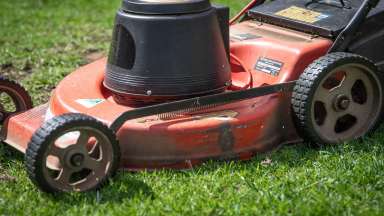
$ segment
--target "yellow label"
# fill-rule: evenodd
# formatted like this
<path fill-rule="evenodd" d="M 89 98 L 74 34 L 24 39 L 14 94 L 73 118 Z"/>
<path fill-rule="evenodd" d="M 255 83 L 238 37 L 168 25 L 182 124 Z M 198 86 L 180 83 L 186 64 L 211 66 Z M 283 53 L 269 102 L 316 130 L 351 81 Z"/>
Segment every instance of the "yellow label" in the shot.
<path fill-rule="evenodd" d="M 276 13 L 276 15 L 288 18 L 305 22 L 310 23 L 314 23 L 328 17 L 328 15 L 324 14 L 314 11 L 302 8 L 296 6 L 292 6 L 288 8 L 280 11 Z"/>

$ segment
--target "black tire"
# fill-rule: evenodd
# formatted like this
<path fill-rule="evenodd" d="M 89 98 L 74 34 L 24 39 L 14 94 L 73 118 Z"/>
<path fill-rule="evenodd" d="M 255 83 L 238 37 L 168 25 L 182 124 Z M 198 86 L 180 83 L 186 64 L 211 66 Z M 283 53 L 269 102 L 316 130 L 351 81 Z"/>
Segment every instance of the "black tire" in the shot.
<path fill-rule="evenodd" d="M 17 113 L 25 111 L 34 107 L 33 106 L 32 100 L 30 96 L 23 86 L 22 86 L 18 83 L 12 80 L 6 78 L 2 76 L 0 76 L 0 92 L 4 92 L 5 93 L 10 97 L 12 98 L 14 105 L 16 110 L 15 110 L 11 112 L 7 112 L 4 110 L 2 110 L 3 105 L 0 100 L 0 125 L 2 125 L 9 116 L 14 114 Z"/>
<path fill-rule="evenodd" d="M 383 114 L 383 96 L 384 80 L 383 76 L 379 71 L 375 64 L 370 61 L 366 58 L 355 54 L 338 52 L 340 53 L 332 53 L 318 59 L 308 66 L 297 82 L 292 95 L 292 105 L 294 113 L 294 121 L 299 133 L 307 143 L 314 144 L 318 146 L 330 144 L 336 144 L 354 139 L 357 139 L 369 134 L 375 130 L 380 125 Z M 314 106 L 315 94 L 318 90 L 319 87 L 325 85 L 324 83 L 328 76 L 339 68 L 348 65 L 353 65 L 353 67 L 361 67 L 371 72 L 372 80 L 374 81 L 372 85 L 377 85 L 377 89 L 380 93 L 373 99 L 380 101 L 376 111 L 372 114 L 373 118 L 370 122 L 366 123 L 366 129 L 363 134 L 357 133 L 347 139 L 338 139 L 326 137 L 318 131 L 316 125 L 319 121 L 315 121 Z M 346 72 L 346 74 L 351 74 L 350 72 Z M 354 99 L 349 99 L 353 102 Z"/>
<path fill-rule="evenodd" d="M 115 133 L 105 125 L 94 118 L 81 114 L 65 114 L 49 120 L 46 122 L 36 131 L 28 145 L 25 158 L 26 167 L 29 177 L 36 186 L 41 190 L 48 193 L 69 192 L 83 192 L 97 189 L 103 186 L 117 171 L 120 161 L 120 148 Z M 46 167 L 46 153 L 53 141 L 68 131 L 75 130 L 80 130 L 85 128 L 87 129 L 91 128 L 103 135 L 108 139 L 111 146 L 113 158 L 110 162 L 110 167 L 103 178 L 96 184 L 90 188 L 87 188 L 83 190 L 74 188 L 68 189 L 64 189 L 56 186 L 51 183 L 44 174 Z"/>

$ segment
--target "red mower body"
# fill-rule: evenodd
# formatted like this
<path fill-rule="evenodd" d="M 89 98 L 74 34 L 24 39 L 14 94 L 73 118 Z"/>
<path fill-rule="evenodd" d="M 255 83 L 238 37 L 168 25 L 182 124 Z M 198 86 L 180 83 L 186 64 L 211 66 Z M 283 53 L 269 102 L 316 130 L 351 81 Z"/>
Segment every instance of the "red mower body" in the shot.
<path fill-rule="evenodd" d="M 267 151 L 282 144 L 296 142 L 301 140 L 297 134 L 292 120 L 291 109 L 291 93 L 282 92 L 224 105 L 220 105 L 180 115 L 167 115 L 151 116 L 127 121 L 117 133 L 121 151 L 121 168 L 132 170 L 166 168 L 174 168 L 183 169 L 191 167 L 212 158 L 227 159 L 249 159 L 254 153 Z M 246 21 L 235 25 L 231 26 L 231 38 L 230 49 L 231 53 L 232 85 L 227 91 L 235 91 L 251 88 L 255 88 L 297 80 L 300 75 L 307 66 L 316 59 L 326 54 L 332 44 L 331 40 L 296 31 L 254 21 Z M 103 85 L 106 63 L 106 59 L 100 59 L 73 72 L 62 81 L 53 92 L 49 103 L 9 118 L 4 130 L 5 142 L 24 153 L 34 132 L 48 119 L 67 113 L 81 113 L 89 115 L 109 125 L 123 113 L 137 108 L 117 104 L 111 94 Z"/>

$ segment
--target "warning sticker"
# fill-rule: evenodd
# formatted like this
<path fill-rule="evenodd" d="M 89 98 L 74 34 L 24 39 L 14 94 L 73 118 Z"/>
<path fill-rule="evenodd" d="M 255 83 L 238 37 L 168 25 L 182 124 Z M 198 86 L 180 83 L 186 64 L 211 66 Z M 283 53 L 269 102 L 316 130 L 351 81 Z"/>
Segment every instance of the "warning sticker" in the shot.
<path fill-rule="evenodd" d="M 261 71 L 265 73 L 269 74 L 273 76 L 278 76 L 284 64 L 284 63 L 274 60 L 266 58 L 260 58 L 257 62 L 255 68 L 256 70 Z"/>
<path fill-rule="evenodd" d="M 76 101 L 76 102 L 83 106 L 87 108 L 92 108 L 98 105 L 99 104 L 103 103 L 106 100 L 104 99 L 79 99 L 77 100 Z"/>
<path fill-rule="evenodd" d="M 329 15 L 310 10 L 302 8 L 296 6 L 292 6 L 288 8 L 280 11 L 276 13 L 276 15 L 288 18 L 305 22 L 309 23 L 313 23 L 317 22 L 321 20 L 329 17 Z"/>

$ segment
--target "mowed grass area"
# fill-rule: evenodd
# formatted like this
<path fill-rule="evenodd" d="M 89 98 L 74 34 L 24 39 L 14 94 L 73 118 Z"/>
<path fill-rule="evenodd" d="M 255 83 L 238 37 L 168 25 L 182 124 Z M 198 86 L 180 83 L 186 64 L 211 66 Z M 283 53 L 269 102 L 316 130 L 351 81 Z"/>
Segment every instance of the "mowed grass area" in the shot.
<path fill-rule="evenodd" d="M 23 155 L 0 143 L 0 215 L 384 215 L 384 129 L 382 128 L 370 138 L 337 146 L 318 149 L 310 148 L 303 144 L 288 146 L 271 153 L 260 155 L 247 162 L 209 162 L 198 168 L 188 171 L 165 171 L 132 173 L 120 172 L 111 184 L 98 192 L 92 192 L 84 194 L 50 195 L 41 193 L 29 180 L 24 169 Z M 50 92 L 61 79 L 77 67 L 85 64 L 107 53 L 115 11 L 119 6 L 121 0 L 105 1 L 87 0 L 65 1 L 49 0 L 2 0 L 0 4 L 0 73 L 23 83 L 33 96 L 36 105 L 47 101 Z M 234 12 L 240 9 L 248 1 L 242 0 L 224 0 L 217 1 L 231 6 Z"/>

